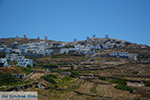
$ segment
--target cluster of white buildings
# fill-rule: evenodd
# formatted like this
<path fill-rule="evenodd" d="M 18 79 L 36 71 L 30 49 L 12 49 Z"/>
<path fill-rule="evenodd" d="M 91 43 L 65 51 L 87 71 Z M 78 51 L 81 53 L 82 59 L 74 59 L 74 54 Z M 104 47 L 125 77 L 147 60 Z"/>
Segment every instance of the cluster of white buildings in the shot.
<path fill-rule="evenodd" d="M 10 48 L 5 45 L 1 46 L 0 48 L 0 52 L 6 52 L 7 54 L 5 58 L 0 59 L 0 66 L 3 67 L 8 66 L 7 61 L 8 60 L 12 61 L 16 61 L 18 66 L 27 67 L 27 65 L 33 66 L 33 60 L 27 59 L 23 56 L 21 55 L 32 55 L 30 56 L 36 55 L 34 56 L 39 55 L 49 55 L 54 51 L 48 48 L 48 43 L 44 42 L 46 41 L 40 41 L 42 42 L 34 43 L 25 44 L 21 45 L 17 45 L 19 43 L 15 42 L 13 42 L 13 45 L 16 45 L 18 46 L 16 47 L 18 48 L 14 49 Z"/>
<path fill-rule="evenodd" d="M 19 44 L 18 49 L 19 49 L 21 54 L 32 55 L 50 55 L 53 51 L 53 50 L 48 48 L 48 43 L 44 42 L 46 41 L 42 41 L 37 43 L 33 43 L 20 45 Z"/>
<path fill-rule="evenodd" d="M 8 61 L 8 60 L 12 62 L 13 61 L 14 61 L 18 64 L 15 65 L 25 67 L 26 68 L 29 64 L 32 68 L 33 64 L 33 60 L 29 59 L 26 59 L 25 57 L 18 54 L 10 53 L 12 54 L 7 54 L 5 58 L 1 58 L 0 61 L 0 67 L 3 67 L 10 66 L 7 61 Z"/>
<path fill-rule="evenodd" d="M 2 46 L 4 47 L 0 47 L 0 51 L 2 52 L 6 52 L 9 53 L 14 52 L 27 55 L 49 55 L 54 51 L 48 48 L 48 43 L 44 42 L 46 41 L 42 41 L 37 43 L 32 43 L 20 45 L 17 46 L 17 49 L 13 49 L 8 47 L 5 45 Z M 17 44 L 16 41 L 15 44 Z"/>
<path fill-rule="evenodd" d="M 126 52 L 117 52 L 119 53 L 115 52 L 111 52 L 110 55 L 112 57 L 116 57 L 127 58 L 135 60 L 137 60 L 137 58 L 138 54 L 133 54 Z"/>
<path fill-rule="evenodd" d="M 17 62 L 17 66 L 21 66 L 26 68 L 28 64 L 29 65 L 32 67 L 33 65 L 33 60 L 29 59 L 26 59 L 25 57 L 18 54 L 11 53 L 13 54 L 8 54 L 6 55 L 6 59 L 12 61 L 16 61 Z"/>
<path fill-rule="evenodd" d="M 7 62 L 7 59 L 3 58 L 1 58 L 0 61 L 0 67 L 10 66 L 9 65 Z"/>
<path fill-rule="evenodd" d="M 79 45 L 75 45 L 74 48 L 63 48 L 59 50 L 59 52 L 60 54 L 67 53 L 70 51 L 76 51 L 83 54 L 89 54 L 90 55 L 95 54 L 95 50 L 93 49 L 98 49 L 98 50 L 102 49 L 106 49 L 108 47 L 106 45 L 102 45 L 96 44 L 98 45 L 94 46 L 91 44 L 89 44 L 85 45 L 87 46 L 83 45 L 77 44 Z"/>

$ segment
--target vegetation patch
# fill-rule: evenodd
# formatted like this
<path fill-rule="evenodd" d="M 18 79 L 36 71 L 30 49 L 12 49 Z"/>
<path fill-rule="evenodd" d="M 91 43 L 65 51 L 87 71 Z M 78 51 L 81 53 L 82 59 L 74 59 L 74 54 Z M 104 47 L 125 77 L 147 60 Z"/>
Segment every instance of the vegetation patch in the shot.
<path fill-rule="evenodd" d="M 90 90 L 90 92 L 96 94 L 97 92 L 97 85 L 99 84 L 96 83 L 94 84 L 93 85 L 93 86 Z"/>
<path fill-rule="evenodd" d="M 115 86 L 114 87 L 114 88 L 123 90 L 128 91 L 132 93 L 133 91 L 133 89 L 132 88 L 127 86 L 128 85 L 119 84 Z"/>
<path fill-rule="evenodd" d="M 138 74 L 140 72 L 136 71 L 134 72 L 132 73 L 134 74 Z"/>
<path fill-rule="evenodd" d="M 125 85 L 127 85 L 127 82 L 123 79 L 113 79 L 109 82 L 111 83 L 115 83 Z"/>
<path fill-rule="evenodd" d="M 42 66 L 45 68 L 58 68 L 58 64 L 46 64 Z"/>
<path fill-rule="evenodd" d="M 71 71 L 71 77 L 79 77 L 79 73 L 75 71 Z"/>
<path fill-rule="evenodd" d="M 54 79 L 56 83 L 56 87 L 62 88 L 61 87 L 69 86 L 71 84 L 76 82 L 76 80 L 71 78 L 71 77 L 66 76 L 61 79 Z"/>
<path fill-rule="evenodd" d="M 17 81 L 17 79 L 15 78 L 16 77 L 9 73 L 4 73 L 0 72 L 0 86 L 7 84 L 14 83 L 18 82 Z"/>
<path fill-rule="evenodd" d="M 47 75 L 45 76 L 41 76 L 41 78 L 52 84 L 57 84 L 54 79 L 55 78 L 57 77 L 54 75 Z"/>
<path fill-rule="evenodd" d="M 150 87 L 150 81 L 146 81 L 145 84 L 145 86 Z"/>
<path fill-rule="evenodd" d="M 30 68 L 26 68 L 19 66 L 17 66 L 19 72 L 23 71 L 27 76 L 29 74 L 34 71 Z"/>
<path fill-rule="evenodd" d="M 61 79 L 57 79 L 57 76 L 53 75 L 44 75 L 46 76 L 41 76 L 41 78 L 52 84 L 56 87 L 61 88 L 62 87 L 69 86 L 71 84 L 76 82 L 77 81 L 73 78 L 66 76 L 65 76 Z"/>
<path fill-rule="evenodd" d="M 29 81 L 23 82 L 19 82 L 16 77 L 9 73 L 4 73 L 0 72 L 0 86 L 9 86 L 7 85 L 12 86 L 16 86 L 20 84 L 26 84 L 31 82 Z"/>
<path fill-rule="evenodd" d="M 55 54 L 50 57 L 52 58 L 62 58 L 67 56 L 65 54 L 57 55 L 59 54 Z"/>
<path fill-rule="evenodd" d="M 97 77 L 101 80 L 106 80 L 106 77 L 102 76 Z"/>

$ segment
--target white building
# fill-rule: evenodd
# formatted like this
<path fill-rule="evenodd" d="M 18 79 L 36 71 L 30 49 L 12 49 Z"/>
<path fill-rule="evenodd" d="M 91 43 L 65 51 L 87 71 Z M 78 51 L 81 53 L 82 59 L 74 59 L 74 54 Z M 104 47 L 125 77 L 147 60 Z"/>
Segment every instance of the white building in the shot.
<path fill-rule="evenodd" d="M 12 48 L 7 48 L 7 47 L 3 49 L 4 51 L 5 52 L 10 53 L 12 50 Z"/>
<path fill-rule="evenodd" d="M 128 57 L 133 60 L 137 60 L 137 58 L 138 54 L 129 54 Z"/>
<path fill-rule="evenodd" d="M 119 57 L 128 57 L 128 52 L 119 52 Z"/>
<path fill-rule="evenodd" d="M 107 49 L 107 45 L 104 45 L 103 43 L 102 47 L 103 49 Z"/>
<path fill-rule="evenodd" d="M 117 57 L 117 52 L 111 52 L 110 55 L 112 57 Z"/>
<path fill-rule="evenodd" d="M 13 42 L 12 45 L 17 45 L 19 43 L 17 42 Z"/>
<path fill-rule="evenodd" d="M 17 63 L 19 63 L 16 65 L 21 66 L 26 68 L 28 64 L 29 65 L 32 67 L 33 65 L 33 60 L 27 59 L 18 59 Z"/>
<path fill-rule="evenodd" d="M 94 49 L 94 46 L 90 44 L 87 44 L 86 47 L 88 49 Z"/>
<path fill-rule="evenodd" d="M 67 53 L 68 53 L 69 50 L 66 48 L 62 48 L 64 49 L 60 49 L 59 52 L 60 54 Z"/>
<path fill-rule="evenodd" d="M 15 59 L 18 55 L 19 54 L 15 54 L 13 53 L 11 54 L 7 54 L 6 57 L 7 60 L 14 61 Z"/>
<path fill-rule="evenodd" d="M 101 48 L 101 47 L 98 43 L 95 47 L 95 49 L 96 49 L 100 50 Z"/>
<path fill-rule="evenodd" d="M 1 58 L 0 61 L 0 67 L 2 67 L 9 66 L 7 62 L 7 59 L 5 58 Z"/>
<path fill-rule="evenodd" d="M 85 46 L 83 45 L 75 45 L 75 49 L 78 50 L 85 49 Z"/>
<path fill-rule="evenodd" d="M 10 60 L 11 61 L 16 61 L 18 66 L 27 67 L 27 65 L 30 65 L 32 68 L 33 64 L 33 60 L 27 59 L 23 56 L 18 56 L 20 55 L 16 54 L 11 53 L 13 54 L 8 54 L 6 55 L 6 59 Z"/>
<path fill-rule="evenodd" d="M 15 52 L 21 53 L 20 52 L 20 50 L 18 49 L 13 49 L 10 51 Z"/>

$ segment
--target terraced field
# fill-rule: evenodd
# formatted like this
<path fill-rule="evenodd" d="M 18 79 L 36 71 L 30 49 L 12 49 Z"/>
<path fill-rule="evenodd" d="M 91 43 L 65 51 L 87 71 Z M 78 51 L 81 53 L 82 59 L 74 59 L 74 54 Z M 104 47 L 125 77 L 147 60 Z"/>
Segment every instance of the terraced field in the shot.
<path fill-rule="evenodd" d="M 83 84 L 81 84 L 80 88 L 75 91 L 78 91 L 82 93 L 84 93 L 91 94 L 90 90 L 93 85 L 93 83 L 85 81 Z"/>
<path fill-rule="evenodd" d="M 96 94 L 106 97 L 120 98 L 132 98 L 136 96 L 137 95 L 134 95 L 126 91 L 120 90 L 115 89 L 112 85 L 106 85 L 98 84 L 97 89 L 98 93 Z"/>

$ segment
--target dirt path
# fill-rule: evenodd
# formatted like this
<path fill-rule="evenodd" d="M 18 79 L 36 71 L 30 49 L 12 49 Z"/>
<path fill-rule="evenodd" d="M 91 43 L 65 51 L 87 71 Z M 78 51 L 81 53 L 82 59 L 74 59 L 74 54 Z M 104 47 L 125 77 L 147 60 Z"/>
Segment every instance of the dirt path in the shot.
<path fill-rule="evenodd" d="M 70 96 L 66 99 L 69 100 L 70 100 L 70 98 L 76 94 L 75 92 L 71 92 Z"/>
<path fill-rule="evenodd" d="M 40 77 L 44 75 L 44 73 L 34 73 L 30 78 L 33 80 L 39 79 Z"/>

